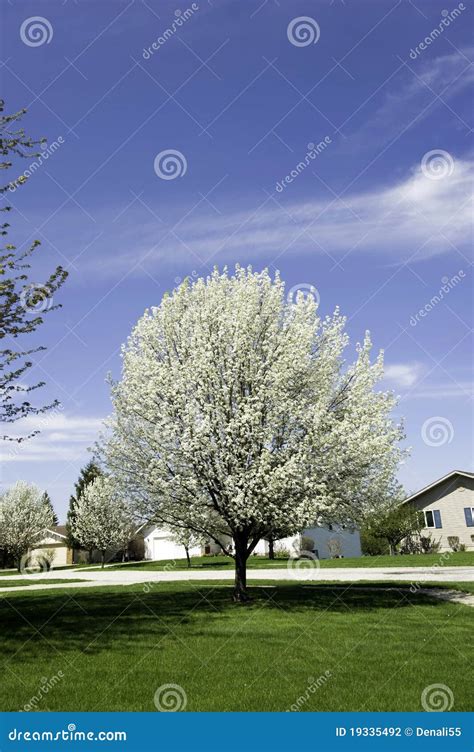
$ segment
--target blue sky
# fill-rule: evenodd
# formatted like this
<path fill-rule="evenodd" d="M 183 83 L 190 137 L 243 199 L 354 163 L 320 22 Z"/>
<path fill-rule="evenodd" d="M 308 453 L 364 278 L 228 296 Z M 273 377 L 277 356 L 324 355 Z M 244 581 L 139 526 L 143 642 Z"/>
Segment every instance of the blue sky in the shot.
<path fill-rule="evenodd" d="M 41 435 L 27 443 L 2 448 L 2 486 L 23 477 L 48 489 L 62 519 L 72 487 L 110 407 L 106 373 L 120 374 L 120 348 L 140 314 L 187 275 L 202 276 L 216 265 L 242 263 L 279 269 L 288 286 L 316 287 L 324 315 L 339 305 L 347 316 L 352 348 L 369 328 L 376 348 L 386 350 L 386 385 L 401 395 L 396 417 L 404 415 L 411 454 L 399 474 L 407 490 L 414 490 L 454 468 L 472 469 L 472 295 L 470 195 L 474 170 L 472 134 L 472 3 L 323 0 L 316 2 L 211 0 L 179 5 L 165 1 L 21 2 L 2 3 L 1 81 L 8 112 L 27 106 L 26 131 L 57 144 L 21 190 L 11 193 L 11 237 L 18 245 L 38 237 L 43 243 L 30 277 L 39 283 L 58 262 L 68 268 L 71 276 L 56 298 L 64 307 L 47 318 L 40 335 L 48 350 L 37 357 L 32 377 L 47 380 L 42 397 L 61 399 L 62 409 L 44 418 Z M 157 155 L 171 150 L 179 153 L 174 166 Z"/>

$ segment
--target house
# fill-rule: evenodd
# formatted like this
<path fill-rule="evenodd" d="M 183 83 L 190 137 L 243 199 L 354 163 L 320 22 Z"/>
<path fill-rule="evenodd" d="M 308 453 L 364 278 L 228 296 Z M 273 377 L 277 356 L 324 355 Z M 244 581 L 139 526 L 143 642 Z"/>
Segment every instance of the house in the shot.
<path fill-rule="evenodd" d="M 32 566 L 41 562 L 42 554 L 46 551 L 54 551 L 54 557 L 51 563 L 52 569 L 63 566 L 84 563 L 96 564 L 101 562 L 101 552 L 95 549 L 90 552 L 83 549 L 70 549 L 67 542 L 67 531 L 65 525 L 59 525 L 43 531 L 34 548 L 29 551 L 29 561 Z M 140 529 L 129 543 L 127 549 L 126 558 L 130 560 L 140 560 L 144 558 L 144 540 Z M 115 550 L 106 551 L 106 562 L 120 559 L 122 553 Z"/>
<path fill-rule="evenodd" d="M 175 542 L 170 532 L 160 526 L 149 524 L 142 527 L 138 532 L 143 536 L 144 548 L 144 558 L 150 560 L 183 559 L 186 555 L 184 546 Z M 189 548 L 189 556 L 199 556 L 204 552 L 200 545 Z"/>
<path fill-rule="evenodd" d="M 284 552 L 291 556 L 297 555 L 303 548 L 319 559 L 358 557 L 362 556 L 359 531 L 355 528 L 335 525 L 321 525 L 308 528 L 295 535 L 274 542 L 275 553 Z M 268 541 L 262 539 L 257 545 L 254 553 L 267 555 L 269 546 Z"/>
<path fill-rule="evenodd" d="M 402 504 L 409 504 L 423 516 L 424 526 L 421 535 L 430 536 L 435 542 L 439 542 L 439 551 L 456 550 L 461 545 L 467 550 L 474 550 L 474 473 L 463 471 L 453 471 L 408 497 Z"/>
<path fill-rule="evenodd" d="M 361 549 L 359 531 L 348 527 L 344 528 L 336 525 L 331 526 L 316 526 L 305 530 L 301 533 L 276 541 L 274 547 L 276 553 L 281 552 L 293 557 L 300 552 L 302 542 L 305 542 L 315 557 L 321 559 L 339 557 L 361 557 Z M 169 532 L 157 525 L 150 525 L 142 530 L 145 548 L 145 558 L 151 560 L 180 559 L 185 557 L 184 547 L 174 542 Z M 210 541 L 200 546 L 193 546 L 189 551 L 190 556 L 213 555 L 222 553 L 222 549 L 217 543 Z M 261 539 L 252 553 L 260 555 L 267 555 L 269 546 L 268 541 Z M 231 537 L 222 542 L 227 546 L 232 544 Z"/>
<path fill-rule="evenodd" d="M 73 563 L 73 550 L 67 546 L 66 525 L 58 525 L 44 531 L 34 549 L 30 550 L 30 560 L 31 564 L 35 564 L 40 561 L 45 551 L 54 551 L 54 557 L 52 561 L 52 567 L 55 568 L 71 564 Z"/>

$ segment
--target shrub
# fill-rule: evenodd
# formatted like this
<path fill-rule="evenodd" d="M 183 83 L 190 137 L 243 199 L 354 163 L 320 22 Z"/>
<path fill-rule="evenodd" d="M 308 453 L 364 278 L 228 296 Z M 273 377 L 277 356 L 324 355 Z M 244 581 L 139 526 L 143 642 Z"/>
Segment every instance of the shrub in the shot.
<path fill-rule="evenodd" d="M 437 553 L 439 549 L 440 545 L 440 541 L 434 541 L 429 534 L 428 536 L 420 536 L 420 545 L 422 553 Z"/>
<path fill-rule="evenodd" d="M 460 542 L 458 536 L 448 536 L 447 538 L 450 548 L 455 552 L 459 551 L 459 546 Z"/>
<path fill-rule="evenodd" d="M 306 551 L 313 552 L 315 548 L 315 543 L 313 539 L 311 537 L 307 536 L 302 536 L 301 538 L 300 547 L 300 551 Z"/>

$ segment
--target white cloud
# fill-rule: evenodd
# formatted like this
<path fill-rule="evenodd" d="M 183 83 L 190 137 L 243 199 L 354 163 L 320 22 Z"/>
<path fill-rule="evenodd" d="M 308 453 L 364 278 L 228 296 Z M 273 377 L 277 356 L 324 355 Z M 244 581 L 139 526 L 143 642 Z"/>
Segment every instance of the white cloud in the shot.
<path fill-rule="evenodd" d="M 423 368 L 421 364 L 415 362 L 413 363 L 403 363 L 386 365 L 384 371 L 384 379 L 400 387 L 411 387 L 416 383 L 422 374 Z"/>
<path fill-rule="evenodd" d="M 469 381 L 455 382 L 453 381 L 448 383 L 428 385 L 421 388 L 417 388 L 407 394 L 404 398 L 421 399 L 431 399 L 438 401 L 441 399 L 452 399 L 463 398 L 470 401 L 474 396 L 474 383 Z"/>
<path fill-rule="evenodd" d="M 396 90 L 391 86 L 383 96 L 381 103 L 372 115 L 366 115 L 366 108 L 360 108 L 365 117 L 363 124 L 349 135 L 346 147 L 352 150 L 369 149 L 390 141 L 413 123 L 417 124 L 432 113 L 434 107 L 443 106 L 441 99 L 437 99 L 435 95 L 442 95 L 442 100 L 447 101 L 472 84 L 474 80 L 474 67 L 468 63 L 473 52 L 473 48 L 464 48 L 457 52 L 429 59 L 419 58 L 415 61 L 408 59 L 409 69 L 403 66 L 397 76 L 404 76 L 407 80 Z"/>
<path fill-rule="evenodd" d="M 92 445 L 97 438 L 102 426 L 102 418 L 69 416 L 57 411 L 52 411 L 39 416 L 33 416 L 12 425 L 9 434 L 12 438 L 26 435 L 36 429 L 40 431 L 39 435 L 20 443 L 7 441 L 2 442 L 0 449 L 0 462 L 74 462 L 82 457 L 87 458 L 87 448 Z"/>
<path fill-rule="evenodd" d="M 472 189 L 474 178 L 474 160 L 459 160 L 453 154 L 454 170 L 441 179 L 432 179 L 423 173 L 420 163 L 416 164 L 404 180 L 369 191 L 344 195 L 343 200 L 333 200 L 280 204 L 281 195 L 277 194 L 262 207 L 248 212 L 232 212 L 220 217 L 205 215 L 182 223 L 172 235 L 164 231 L 158 237 L 156 225 L 143 226 L 141 244 L 121 253 L 115 250 L 123 244 L 114 242 L 114 263 L 110 265 L 110 252 L 94 258 L 94 269 L 106 275 L 125 273 L 136 265 L 138 274 L 158 264 L 194 260 L 189 249 L 201 259 L 210 263 L 238 260 L 261 259 L 272 261 L 284 252 L 329 254 L 334 257 L 363 252 L 383 255 L 386 260 L 420 259 L 445 252 L 452 252 L 454 246 L 461 248 L 470 244 L 472 225 Z"/>

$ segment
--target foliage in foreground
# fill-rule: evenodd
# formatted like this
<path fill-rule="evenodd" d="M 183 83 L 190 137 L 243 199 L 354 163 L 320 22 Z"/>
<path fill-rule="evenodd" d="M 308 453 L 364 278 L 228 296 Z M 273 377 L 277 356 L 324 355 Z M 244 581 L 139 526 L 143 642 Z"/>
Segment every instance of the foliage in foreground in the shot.
<path fill-rule="evenodd" d="M 41 407 L 30 404 L 30 393 L 45 384 L 41 381 L 31 385 L 26 384 L 27 372 L 33 366 L 32 355 L 46 348 L 39 346 L 26 350 L 16 345 L 17 339 L 33 333 L 43 324 L 45 314 L 59 307 L 59 303 L 53 305 L 53 296 L 65 281 L 68 273 L 59 265 L 42 284 L 33 284 L 28 281 L 31 256 L 41 244 L 36 239 L 28 249 L 20 251 L 15 245 L 8 243 L 0 249 L 0 421 L 4 426 L 3 431 L 7 430 L 6 425 L 26 417 L 44 412 L 58 405 L 57 401 Z M 33 141 L 18 124 L 27 110 L 21 110 L 12 114 L 4 114 L 4 101 L 0 101 L 0 170 L 9 170 L 13 165 L 13 160 L 24 158 L 34 159 L 39 154 L 33 150 L 45 141 Z M 26 176 L 21 175 L 0 188 L 0 194 L 14 191 L 26 183 Z M 3 236 L 8 234 L 9 222 L 3 222 L 0 229 Z M 26 436 L 13 439 L 6 434 L 0 434 L 0 439 L 22 441 Z M 9 213 L 13 208 L 7 202 L 0 210 Z M 38 432 L 33 431 L 29 437 Z"/>

